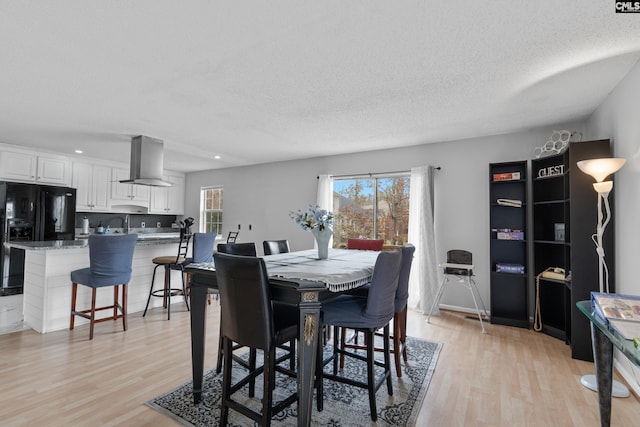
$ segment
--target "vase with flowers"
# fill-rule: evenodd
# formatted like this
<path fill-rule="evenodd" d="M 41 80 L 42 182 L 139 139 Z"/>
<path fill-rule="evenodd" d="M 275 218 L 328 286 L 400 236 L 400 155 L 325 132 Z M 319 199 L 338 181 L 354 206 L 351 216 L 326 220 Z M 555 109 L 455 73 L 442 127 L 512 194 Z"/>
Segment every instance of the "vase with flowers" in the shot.
<path fill-rule="evenodd" d="M 332 225 L 333 227 L 334 214 L 317 206 L 314 207 L 310 205 L 307 211 L 290 212 L 290 216 L 304 231 L 309 231 L 314 235 L 318 249 L 318 255 L 319 259 L 328 259 L 328 248 L 333 232 Z"/>

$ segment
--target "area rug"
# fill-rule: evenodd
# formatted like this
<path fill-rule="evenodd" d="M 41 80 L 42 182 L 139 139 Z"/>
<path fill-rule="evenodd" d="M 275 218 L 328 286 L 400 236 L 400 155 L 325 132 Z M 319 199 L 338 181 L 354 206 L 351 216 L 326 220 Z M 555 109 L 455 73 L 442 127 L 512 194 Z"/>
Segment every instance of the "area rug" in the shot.
<path fill-rule="evenodd" d="M 318 413 L 314 394 L 312 426 L 413 426 L 432 377 L 442 344 L 427 341 L 407 336 L 408 362 L 402 364 L 403 376 L 399 379 L 395 374 L 395 367 L 392 366 L 393 396 L 388 396 L 385 384 L 376 393 L 378 418 L 376 424 L 371 421 L 367 390 L 327 380 L 324 381 L 325 398 L 323 411 Z M 192 389 L 192 382 L 188 382 L 169 392 L 146 403 L 148 405 L 186 426 L 208 427 L 219 425 L 222 375 L 210 370 L 204 377 L 202 402 L 197 405 L 193 404 Z M 274 403 L 296 390 L 296 380 L 278 373 L 276 389 L 274 391 Z M 297 422 L 297 408 L 295 403 L 288 408 L 274 416 L 272 424 L 278 426 L 295 426 Z M 248 398 L 247 387 L 234 394 L 235 398 L 259 411 L 262 384 L 259 379 L 256 384 L 256 397 L 252 399 Z M 366 378 L 366 367 L 364 363 L 346 357 L 343 375 Z M 249 419 L 231 410 L 229 410 L 229 426 L 246 426 L 255 424 Z M 234 370 L 239 376 L 247 372 L 234 365 Z M 331 345 L 325 347 L 325 354 L 330 355 Z M 382 353 L 377 353 L 376 357 L 382 358 Z M 325 369 L 328 373 L 331 369 L 329 365 Z M 244 392 L 245 396 L 237 396 Z"/>

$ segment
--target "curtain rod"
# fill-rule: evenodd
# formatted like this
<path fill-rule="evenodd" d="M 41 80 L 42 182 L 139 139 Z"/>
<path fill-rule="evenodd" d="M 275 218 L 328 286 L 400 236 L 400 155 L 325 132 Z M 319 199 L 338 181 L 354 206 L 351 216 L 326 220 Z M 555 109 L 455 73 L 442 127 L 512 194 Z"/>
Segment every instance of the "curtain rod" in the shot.
<path fill-rule="evenodd" d="M 357 174 L 335 175 L 330 175 L 331 178 L 347 178 L 354 177 L 352 178 L 361 177 L 367 177 L 365 176 L 371 177 L 383 175 L 404 174 L 410 174 L 411 170 L 405 170 L 403 171 L 394 171 L 384 172 L 370 173 L 372 172 L 361 174 Z M 441 167 L 437 166 L 438 167 L 432 167 L 436 170 L 441 170 Z M 319 176 L 316 177 L 319 179 Z"/>

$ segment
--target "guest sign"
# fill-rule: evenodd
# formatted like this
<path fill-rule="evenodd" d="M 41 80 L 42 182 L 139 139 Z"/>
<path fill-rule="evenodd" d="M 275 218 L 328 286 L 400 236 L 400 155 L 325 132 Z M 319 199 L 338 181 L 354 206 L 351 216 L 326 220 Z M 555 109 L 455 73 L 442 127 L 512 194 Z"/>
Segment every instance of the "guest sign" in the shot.
<path fill-rule="evenodd" d="M 563 175 L 564 173 L 564 165 L 562 164 L 560 165 L 552 166 L 541 168 L 538 171 L 538 178 L 544 178 L 554 176 Z"/>

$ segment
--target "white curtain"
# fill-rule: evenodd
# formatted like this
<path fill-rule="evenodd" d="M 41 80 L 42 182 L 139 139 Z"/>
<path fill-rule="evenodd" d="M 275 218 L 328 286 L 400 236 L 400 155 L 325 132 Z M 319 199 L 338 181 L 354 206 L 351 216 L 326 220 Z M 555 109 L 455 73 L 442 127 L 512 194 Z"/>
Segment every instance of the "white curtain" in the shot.
<path fill-rule="evenodd" d="M 330 175 L 318 175 L 317 204 L 320 208 L 325 209 L 329 211 L 333 211 L 333 181 Z"/>
<path fill-rule="evenodd" d="M 435 247 L 434 210 L 434 190 L 433 177 L 435 168 L 431 166 L 422 166 L 411 169 L 410 194 L 409 232 L 408 236 L 409 241 L 415 245 L 416 249 L 410 277 L 408 306 L 423 313 L 427 313 L 437 292 L 438 284 L 437 256 Z"/>
<path fill-rule="evenodd" d="M 328 211 L 333 212 L 333 180 L 330 175 L 319 175 L 318 180 L 317 199 L 316 203 L 319 207 Z M 333 236 L 329 243 L 329 247 L 332 247 L 333 243 Z M 317 247 L 317 243 L 314 238 L 314 247 Z"/>

